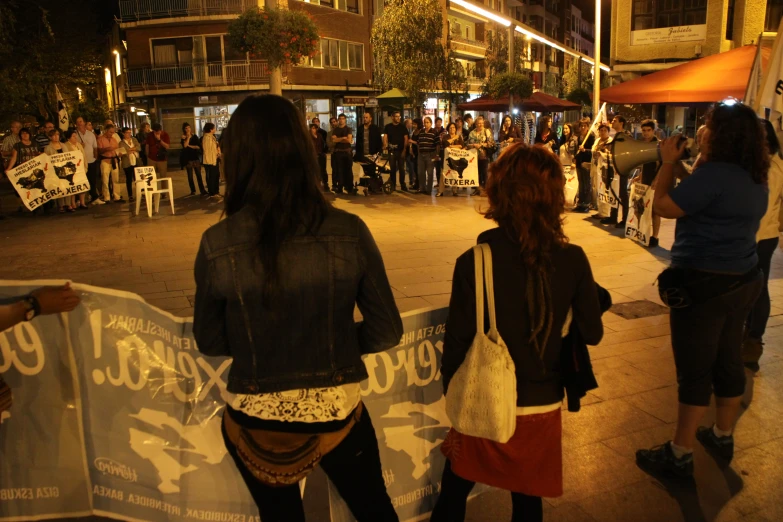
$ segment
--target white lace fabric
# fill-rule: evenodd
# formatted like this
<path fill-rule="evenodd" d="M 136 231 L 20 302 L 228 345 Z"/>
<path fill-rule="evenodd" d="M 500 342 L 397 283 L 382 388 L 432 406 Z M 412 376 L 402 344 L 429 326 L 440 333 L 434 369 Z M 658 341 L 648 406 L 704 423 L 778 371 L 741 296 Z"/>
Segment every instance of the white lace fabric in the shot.
<path fill-rule="evenodd" d="M 361 399 L 359 383 L 334 387 L 302 389 L 262 394 L 227 394 L 227 404 L 232 408 L 249 416 L 265 420 L 287 422 L 316 423 L 343 420 L 357 407 Z"/>

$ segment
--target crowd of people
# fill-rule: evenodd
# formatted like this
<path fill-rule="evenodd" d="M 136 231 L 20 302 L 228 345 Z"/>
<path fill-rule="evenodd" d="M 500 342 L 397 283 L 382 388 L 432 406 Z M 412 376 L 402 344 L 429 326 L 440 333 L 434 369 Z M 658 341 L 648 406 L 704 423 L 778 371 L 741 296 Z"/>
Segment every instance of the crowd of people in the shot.
<path fill-rule="evenodd" d="M 75 120 L 75 127 L 61 132 L 50 120 L 40 126 L 36 134 L 16 120 L 11 123 L 10 132 L 3 140 L 0 149 L 5 172 L 44 153 L 51 155 L 64 152 L 77 151 L 83 153 L 87 178 L 90 187 L 89 192 L 60 198 L 43 206 L 40 211 L 45 213 L 55 209 L 62 213 L 86 210 L 89 205 L 100 205 L 113 203 L 134 202 L 133 183 L 135 179 L 135 167 L 154 166 L 158 177 L 165 177 L 168 172 L 171 149 L 171 138 L 159 123 L 144 123 L 136 133 L 129 127 L 118 128 L 112 120 L 106 120 L 99 130 L 81 116 Z M 186 171 L 191 195 L 196 196 L 196 180 L 201 196 L 220 199 L 220 146 L 215 134 L 216 128 L 214 123 L 205 123 L 201 139 L 196 135 L 189 123 L 183 123 L 180 142 L 179 163 L 181 169 Z M 125 179 L 125 192 L 124 196 L 120 180 L 121 171 Z M 202 179 L 201 168 L 203 164 L 207 183 Z"/>

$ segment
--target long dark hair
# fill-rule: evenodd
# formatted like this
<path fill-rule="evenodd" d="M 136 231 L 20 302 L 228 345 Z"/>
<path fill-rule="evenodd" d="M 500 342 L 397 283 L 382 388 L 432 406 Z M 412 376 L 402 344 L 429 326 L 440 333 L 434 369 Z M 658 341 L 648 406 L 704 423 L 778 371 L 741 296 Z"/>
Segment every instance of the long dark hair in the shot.
<path fill-rule="evenodd" d="M 278 286 L 278 258 L 283 243 L 302 227 L 307 233 L 315 233 L 323 222 L 330 206 L 323 196 L 318 180 L 319 169 L 313 141 L 298 112 L 290 101 L 276 95 L 254 95 L 243 100 L 234 112 L 221 137 L 221 149 L 226 181 L 225 198 L 225 213 L 230 216 L 247 207 L 251 208 L 256 218 L 259 230 L 258 247 L 264 278 L 262 297 L 265 308 L 271 309 Z"/>
<path fill-rule="evenodd" d="M 763 123 L 766 135 L 766 139 L 768 150 L 770 156 L 777 154 L 780 155 L 781 149 L 779 141 L 774 127 L 771 122 L 767 120 L 763 120 Z"/>
<path fill-rule="evenodd" d="M 538 136 L 543 136 L 544 132 L 549 132 L 551 135 L 552 131 L 549 127 L 549 123 L 553 122 L 552 120 L 551 116 L 545 115 L 539 118 L 537 133 Z"/>
<path fill-rule="evenodd" d="M 765 184 L 767 180 L 770 161 L 765 134 L 761 123 L 755 112 L 751 108 L 740 103 L 720 103 L 715 106 L 707 116 L 707 160 L 738 165 L 750 173 L 754 181 L 758 184 Z"/>

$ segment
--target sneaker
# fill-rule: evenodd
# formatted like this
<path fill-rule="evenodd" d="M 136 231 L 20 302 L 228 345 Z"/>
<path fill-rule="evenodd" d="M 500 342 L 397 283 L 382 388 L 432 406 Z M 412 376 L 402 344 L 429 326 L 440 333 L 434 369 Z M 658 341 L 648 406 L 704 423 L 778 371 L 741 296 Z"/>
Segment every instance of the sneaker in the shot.
<path fill-rule="evenodd" d="M 573 212 L 578 213 L 587 213 L 590 211 L 588 207 L 584 206 L 578 206 L 573 209 Z"/>
<path fill-rule="evenodd" d="M 614 227 L 618 229 L 625 229 L 626 227 L 626 223 L 624 222 L 619 222 L 615 224 Z"/>
<path fill-rule="evenodd" d="M 732 460 L 734 452 L 734 440 L 733 435 L 718 437 L 714 432 L 712 427 L 702 427 L 697 428 L 696 437 L 708 452 L 712 455 L 730 462 Z"/>
<path fill-rule="evenodd" d="M 638 450 L 636 453 L 636 462 L 639 467 L 650 473 L 661 473 L 671 475 L 680 478 L 687 478 L 692 476 L 694 471 L 693 458 L 693 454 L 685 455 L 678 459 L 674 454 L 671 448 L 671 441 L 666 443 L 649 449 Z"/>
<path fill-rule="evenodd" d="M 106 203 L 101 199 L 100 198 L 95 200 L 90 204 L 95 205 L 102 205 Z"/>
<path fill-rule="evenodd" d="M 612 225 L 617 223 L 615 218 L 609 217 L 608 217 L 601 219 L 600 222 L 603 225 Z"/>
<path fill-rule="evenodd" d="M 597 213 L 590 216 L 593 219 L 601 220 L 606 219 L 599 213 Z"/>
<path fill-rule="evenodd" d="M 651 237 L 650 240 L 649 244 L 649 248 L 655 248 L 659 246 L 659 242 L 658 238 L 654 237 Z"/>
<path fill-rule="evenodd" d="M 749 337 L 743 341 L 742 350 L 742 357 L 745 367 L 754 372 L 758 372 L 760 368 L 759 365 L 759 361 L 763 353 L 764 344 L 760 339 Z"/>
<path fill-rule="evenodd" d="M 401 183 L 400 188 L 400 190 L 404 192 L 408 192 L 408 190 L 407 186 L 403 183 Z"/>

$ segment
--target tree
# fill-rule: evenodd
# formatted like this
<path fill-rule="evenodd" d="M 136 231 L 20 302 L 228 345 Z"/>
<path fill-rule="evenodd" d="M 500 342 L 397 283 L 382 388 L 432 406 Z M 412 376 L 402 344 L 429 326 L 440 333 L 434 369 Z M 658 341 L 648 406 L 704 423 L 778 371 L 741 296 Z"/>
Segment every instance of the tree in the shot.
<path fill-rule="evenodd" d="M 468 96 L 468 89 L 467 74 L 461 63 L 457 60 L 453 51 L 450 49 L 443 62 L 441 77 L 441 86 L 446 95 L 449 106 L 450 113 L 456 105 L 467 100 Z"/>
<path fill-rule="evenodd" d="M 562 81 L 562 77 L 554 73 L 544 73 L 544 82 L 543 86 L 542 91 L 547 94 L 556 97 L 561 97 Z"/>
<path fill-rule="evenodd" d="M 0 122 L 19 117 L 32 117 L 41 122 L 47 119 L 56 119 L 56 100 L 54 94 L 54 85 L 59 87 L 69 108 L 77 102 L 76 87 L 81 88 L 85 92 L 95 92 L 103 87 L 102 82 L 101 47 L 104 42 L 93 3 L 88 0 L 73 0 L 67 4 L 54 0 L 5 0 L 0 9 L 0 74 Z"/>
<path fill-rule="evenodd" d="M 494 76 L 484 85 L 484 94 L 496 99 L 511 96 L 517 96 L 522 99 L 529 98 L 533 92 L 533 82 L 527 73 L 502 73 Z"/>
<path fill-rule="evenodd" d="M 592 107 L 592 100 L 590 96 L 590 92 L 583 88 L 579 88 L 573 90 L 566 95 L 566 99 L 574 103 L 578 103 L 585 107 Z"/>
<path fill-rule="evenodd" d="M 491 34 L 488 39 L 488 44 L 485 61 L 488 75 L 490 78 L 496 74 L 500 74 L 508 72 L 508 38 L 506 33 L 501 30 Z M 526 43 L 522 37 L 514 35 L 514 44 L 515 71 L 519 71 L 523 70 L 524 55 Z"/>
<path fill-rule="evenodd" d="M 257 5 L 249 8 L 228 26 L 228 35 L 233 47 L 249 54 L 251 58 L 265 59 L 271 68 L 287 66 L 298 64 L 305 57 L 314 57 L 318 51 L 319 38 L 316 24 L 306 12 L 278 8 L 268 9 L 260 9 Z"/>
<path fill-rule="evenodd" d="M 376 18 L 372 25 L 371 37 L 374 59 L 374 80 L 377 86 L 383 90 L 396 87 L 402 90 L 419 105 L 423 102 L 426 89 L 432 87 L 443 74 L 445 56 L 442 42 L 443 23 L 441 7 L 439 0 L 387 0 L 382 15 Z"/>

